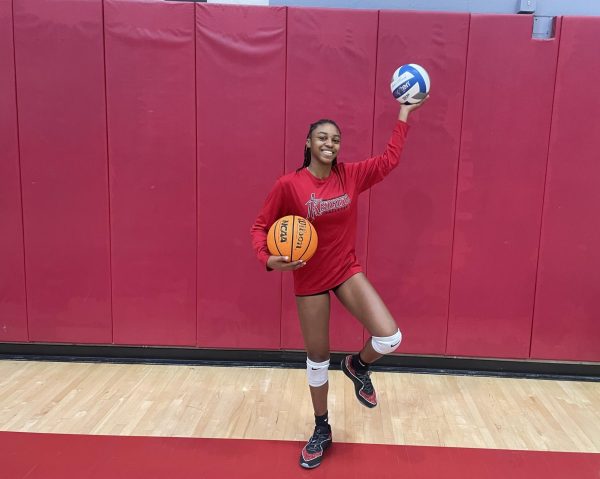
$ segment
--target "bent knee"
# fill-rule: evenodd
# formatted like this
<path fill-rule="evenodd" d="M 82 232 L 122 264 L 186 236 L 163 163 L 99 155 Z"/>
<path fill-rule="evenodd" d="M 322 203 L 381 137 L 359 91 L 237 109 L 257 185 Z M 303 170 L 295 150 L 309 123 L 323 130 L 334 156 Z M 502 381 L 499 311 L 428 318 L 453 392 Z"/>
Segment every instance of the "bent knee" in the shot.
<path fill-rule="evenodd" d="M 395 351 L 399 346 L 402 340 L 402 334 L 399 329 L 395 333 L 389 336 L 372 336 L 371 341 L 372 346 L 374 350 L 380 354 L 386 355 L 391 353 Z"/>

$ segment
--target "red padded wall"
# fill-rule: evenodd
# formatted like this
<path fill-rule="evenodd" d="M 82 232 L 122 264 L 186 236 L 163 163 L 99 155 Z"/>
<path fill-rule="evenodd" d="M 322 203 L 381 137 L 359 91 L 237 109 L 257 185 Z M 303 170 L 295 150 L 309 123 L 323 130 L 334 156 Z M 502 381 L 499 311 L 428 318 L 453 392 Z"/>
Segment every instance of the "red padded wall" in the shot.
<path fill-rule="evenodd" d="M 550 143 L 547 179 L 531 350 L 532 358 L 567 360 L 600 361 L 600 295 L 599 291 L 600 281 L 600 191 L 599 187 L 600 169 L 599 155 L 600 145 L 600 85 L 597 80 L 600 76 L 600 56 L 598 52 L 598 39 L 600 35 L 600 18 L 563 18 Z M 592 79 L 577 100 L 573 98 L 575 92 L 581 92 L 581 78 Z M 577 72 L 578 80 L 572 72 Z"/>
<path fill-rule="evenodd" d="M 529 351 L 542 205 L 558 46 L 558 39 L 540 41 L 531 39 L 533 18 L 528 16 L 473 15 L 471 19 L 459 168 L 447 351 L 448 355 L 525 358 L 529 356 Z"/>
<path fill-rule="evenodd" d="M 0 341 L 28 341 L 27 327 L 23 246 L 22 215 L 18 150 L 17 111 L 15 93 L 15 79 L 13 33 L 12 6 L 11 0 L 0 0 L 0 63 L 3 67 L 0 71 L 0 219 Z"/>
<path fill-rule="evenodd" d="M 0 125 L 0 341 L 106 343 L 114 343 L 235 348 L 303 349 L 290 274 L 265 273 L 251 252 L 248 230 L 277 176 L 299 167 L 308 124 L 322 116 L 338 120 L 344 134 L 340 161 L 358 161 L 383 150 L 399 109 L 389 94 L 389 77 L 399 63 L 421 62 L 432 74 L 432 100 L 414 115 L 402 163 L 392 176 L 361 198 L 357 254 L 406 335 L 400 353 L 600 361 L 600 327 L 597 323 L 600 258 L 594 248 L 600 240 L 597 154 L 600 89 L 592 82 L 587 84 L 585 98 L 575 102 L 572 95 L 582 87 L 568 74 L 575 70 L 592 79 L 600 74 L 596 43 L 600 30 L 597 18 L 558 18 L 556 40 L 531 40 L 532 17 L 516 16 L 210 5 L 154 0 L 0 0 L 0 60 Z M 341 351 L 361 348 L 364 329 L 333 299 L 331 349 Z"/>
<path fill-rule="evenodd" d="M 180 345 L 196 345 L 196 235 L 194 33 L 193 4 L 153 1 L 105 0 L 105 17 L 107 98 L 111 221 L 114 342 L 120 344 Z"/>
<path fill-rule="evenodd" d="M 102 21 L 102 6 L 100 0 L 66 1 L 15 0 L 14 5 L 18 112 L 22 177 L 29 333 L 32 341 L 96 343 L 110 343 L 112 339 L 110 307 L 109 262 L 109 238 L 105 98 Z"/>
<path fill-rule="evenodd" d="M 207 5 L 196 4 L 198 125 L 198 345 L 204 347 L 259 348 L 280 348 L 281 273 L 267 273 L 254 256 L 250 243 L 250 228 L 275 180 L 283 172 L 285 73 L 285 8 L 274 8 Z"/>
<path fill-rule="evenodd" d="M 286 91 L 286 131 L 285 162 L 286 172 L 290 172 L 302 165 L 304 144 L 309 125 L 320 118 L 331 118 L 341 127 L 343 139 L 339 157 L 340 161 L 350 162 L 365 159 L 370 156 L 372 143 L 372 122 L 377 39 L 377 11 L 367 11 L 288 8 L 287 82 Z M 332 295 L 331 350 L 356 350 L 362 346 L 362 326 L 346 312 Z M 291 275 L 284 275 L 282 323 L 282 345 L 284 349 L 304 347 L 297 316 Z M 359 210 L 359 227 L 357 237 L 357 255 L 362 264 L 366 266 L 366 241 L 368 206 L 368 195 L 361 195 Z"/>
<path fill-rule="evenodd" d="M 452 233 L 467 48 L 469 14 L 460 14 L 384 11 L 380 13 L 375 114 L 374 152 L 382 151 L 388 140 L 391 128 L 397 118 L 399 106 L 392 98 L 389 85 L 392 72 L 403 63 L 418 63 L 426 68 L 432 80 L 431 98 L 423 109 L 409 116 L 410 131 L 400 165 L 389 177 L 371 190 L 368 258 L 369 276 L 380 293 L 402 330 L 404 339 L 398 353 L 444 354 L 448 311 Z"/>

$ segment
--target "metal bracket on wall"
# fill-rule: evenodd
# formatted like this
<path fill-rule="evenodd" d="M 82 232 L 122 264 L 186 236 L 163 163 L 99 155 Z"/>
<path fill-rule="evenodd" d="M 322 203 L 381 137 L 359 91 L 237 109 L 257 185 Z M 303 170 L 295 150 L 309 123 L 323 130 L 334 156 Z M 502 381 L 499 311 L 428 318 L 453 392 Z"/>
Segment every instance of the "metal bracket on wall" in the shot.
<path fill-rule="evenodd" d="M 518 12 L 516 13 L 523 14 L 532 14 L 535 12 L 536 8 L 536 0 L 520 0 Z"/>
<path fill-rule="evenodd" d="M 555 37 L 555 33 L 556 17 L 550 16 L 534 16 L 532 36 L 533 39 L 551 39 Z"/>

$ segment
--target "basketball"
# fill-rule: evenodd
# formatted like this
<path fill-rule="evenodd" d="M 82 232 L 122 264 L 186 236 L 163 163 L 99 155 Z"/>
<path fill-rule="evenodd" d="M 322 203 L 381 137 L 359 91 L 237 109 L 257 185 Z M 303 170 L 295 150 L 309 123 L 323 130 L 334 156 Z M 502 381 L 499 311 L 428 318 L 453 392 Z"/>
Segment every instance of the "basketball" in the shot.
<path fill-rule="evenodd" d="M 288 215 L 279 219 L 270 227 L 267 238 L 267 245 L 271 254 L 277 256 L 288 256 L 292 262 L 300 260 L 307 261 L 313 256 L 317 248 L 318 240 L 316 231 L 312 224 L 306 219 L 300 216 L 292 215 Z"/>
<path fill-rule="evenodd" d="M 428 73 L 422 66 L 415 64 L 407 64 L 396 69 L 392 76 L 390 87 L 392 94 L 397 101 L 404 104 L 415 104 L 420 102 L 426 97 L 430 89 L 430 79 Z"/>

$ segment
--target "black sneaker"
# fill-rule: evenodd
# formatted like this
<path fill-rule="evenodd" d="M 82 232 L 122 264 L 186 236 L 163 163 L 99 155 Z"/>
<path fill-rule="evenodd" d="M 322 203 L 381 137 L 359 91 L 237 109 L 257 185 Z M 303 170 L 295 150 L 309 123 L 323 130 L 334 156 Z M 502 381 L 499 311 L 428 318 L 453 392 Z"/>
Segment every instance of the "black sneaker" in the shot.
<path fill-rule="evenodd" d="M 351 379 L 354 383 L 356 396 L 360 403 L 370 408 L 377 406 L 377 400 L 375 391 L 370 378 L 370 371 L 360 372 L 353 367 L 352 362 L 352 355 L 348 355 L 341 361 L 341 368 L 345 375 Z"/>
<path fill-rule="evenodd" d="M 331 427 L 329 425 L 325 426 L 316 426 L 313 434 L 301 452 L 300 461 L 300 465 L 304 468 L 314 468 L 320 465 L 324 452 L 332 443 Z"/>

